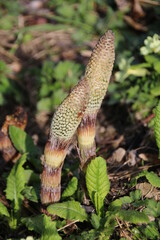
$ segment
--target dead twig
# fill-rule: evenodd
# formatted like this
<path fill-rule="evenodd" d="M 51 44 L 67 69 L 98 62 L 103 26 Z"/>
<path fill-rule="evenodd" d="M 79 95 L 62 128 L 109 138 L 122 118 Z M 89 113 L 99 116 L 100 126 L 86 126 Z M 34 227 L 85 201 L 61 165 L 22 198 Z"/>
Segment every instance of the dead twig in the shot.
<path fill-rule="evenodd" d="M 68 224 L 61 228 L 60 228 L 57 230 L 58 232 L 76 223 L 77 222 L 79 222 L 79 220 L 76 220 Z"/>
<path fill-rule="evenodd" d="M 152 164 L 144 166 L 139 167 L 138 170 L 133 171 L 133 169 L 132 169 L 129 171 L 122 171 L 117 174 L 113 173 L 109 173 L 109 179 L 112 180 L 110 179 L 114 179 L 118 178 L 119 180 L 122 179 L 129 178 L 134 175 L 135 175 L 143 170 L 147 170 L 151 167 L 158 167 L 160 166 L 160 162 L 159 164 L 155 164 L 155 165 Z"/>

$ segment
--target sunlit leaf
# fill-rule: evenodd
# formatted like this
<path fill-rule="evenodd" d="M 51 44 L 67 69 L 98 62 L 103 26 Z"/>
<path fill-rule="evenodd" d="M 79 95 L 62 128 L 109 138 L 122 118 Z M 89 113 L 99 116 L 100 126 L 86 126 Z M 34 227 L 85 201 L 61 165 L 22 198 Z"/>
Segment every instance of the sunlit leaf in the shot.
<path fill-rule="evenodd" d="M 6 206 L 1 202 L 0 203 L 0 215 L 3 216 L 10 217 L 10 215 Z"/>
<path fill-rule="evenodd" d="M 69 201 L 61 203 L 57 203 L 50 205 L 47 209 L 47 211 L 52 214 L 55 214 L 62 218 L 72 220 L 77 220 L 81 222 L 83 222 L 85 219 L 87 222 L 87 215 L 85 211 L 82 207 L 79 202 L 73 201 Z"/>
<path fill-rule="evenodd" d="M 109 191 L 110 185 L 107 173 L 106 161 L 102 158 L 100 157 L 96 157 L 98 158 L 93 159 L 89 165 L 88 164 L 86 175 L 86 183 L 88 192 L 90 197 L 96 208 L 98 214 L 100 215 L 103 207 L 103 203 L 105 198 Z"/>
<path fill-rule="evenodd" d="M 77 189 L 78 181 L 76 177 L 73 177 L 69 183 L 68 184 L 67 188 L 63 191 L 62 198 L 68 197 L 73 195 Z"/>

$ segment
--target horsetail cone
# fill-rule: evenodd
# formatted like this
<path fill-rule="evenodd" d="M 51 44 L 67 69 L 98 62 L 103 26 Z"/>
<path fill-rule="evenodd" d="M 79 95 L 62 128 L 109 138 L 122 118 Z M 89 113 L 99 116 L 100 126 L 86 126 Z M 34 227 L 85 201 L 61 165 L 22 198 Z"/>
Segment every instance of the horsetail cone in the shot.
<path fill-rule="evenodd" d="M 95 134 L 95 126 L 97 114 L 100 107 L 103 99 L 105 96 L 108 86 L 112 71 L 115 58 L 114 34 L 110 31 L 107 31 L 100 39 L 93 51 L 91 57 L 87 66 L 84 78 L 86 82 L 88 82 L 89 87 L 90 91 L 88 105 L 82 120 L 79 126 L 77 131 L 78 139 L 79 153 L 81 161 L 81 166 L 83 166 L 88 159 L 96 155 Z"/>
<path fill-rule="evenodd" d="M 46 144 L 44 154 L 43 171 L 41 177 L 41 202 L 44 204 L 48 204 L 54 202 L 60 201 L 61 189 L 61 171 L 63 164 L 65 158 L 67 153 L 68 148 L 72 141 L 72 139 L 75 133 L 77 128 L 80 123 L 87 106 L 89 97 L 89 87 L 87 82 L 83 78 L 78 84 L 69 95 L 62 103 L 57 110 L 52 120 L 49 140 Z"/>

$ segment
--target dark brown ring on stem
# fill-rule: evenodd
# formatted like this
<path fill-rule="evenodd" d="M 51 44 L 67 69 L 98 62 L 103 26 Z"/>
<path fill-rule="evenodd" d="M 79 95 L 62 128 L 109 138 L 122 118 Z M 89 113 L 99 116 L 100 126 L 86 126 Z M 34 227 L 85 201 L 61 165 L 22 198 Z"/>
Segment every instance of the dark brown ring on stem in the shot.
<path fill-rule="evenodd" d="M 44 168 L 43 166 L 43 171 L 41 177 L 41 200 L 42 204 L 47 204 L 57 202 L 60 200 L 61 192 L 61 172 L 63 164 L 63 162 L 60 167 L 55 169 L 51 169 L 51 167 L 49 167 L 45 164 Z"/>
<path fill-rule="evenodd" d="M 65 141 L 61 139 L 61 140 L 57 138 L 51 138 L 46 144 L 44 154 L 43 171 L 41 177 L 41 200 L 42 204 L 47 204 L 59 201 L 60 200 L 61 192 L 61 172 L 64 160 L 66 156 L 68 147 L 70 143 L 70 141 Z"/>

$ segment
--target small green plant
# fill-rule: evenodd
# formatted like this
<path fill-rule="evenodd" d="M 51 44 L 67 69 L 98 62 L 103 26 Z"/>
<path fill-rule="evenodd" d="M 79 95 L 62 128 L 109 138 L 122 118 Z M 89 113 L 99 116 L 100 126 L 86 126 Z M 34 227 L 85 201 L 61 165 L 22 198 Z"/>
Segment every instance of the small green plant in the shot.
<path fill-rule="evenodd" d="M 1 16 L 0 23 L 0 29 L 6 30 L 10 30 L 14 28 L 14 27 L 18 25 L 18 15 L 20 11 L 20 5 L 18 1 L 18 0 L 13 1 L 9 0 L 6 1 L 0 0 L 0 18 Z"/>
<path fill-rule="evenodd" d="M 57 15 L 52 18 L 56 20 L 56 21 L 62 24 L 71 26 L 75 28 L 76 30 L 77 31 L 73 33 L 73 38 L 78 42 L 82 41 L 87 38 L 90 38 L 92 33 L 95 31 L 96 23 L 97 23 L 98 15 L 94 10 L 94 1 L 91 1 L 87 2 L 83 0 L 78 1 L 70 1 L 70 3 L 68 6 L 68 1 L 60 1 L 58 2 L 53 0 L 48 3 L 50 8 L 54 7 Z"/>
<path fill-rule="evenodd" d="M 5 63 L 6 62 L 0 61 L 0 106 L 1 106 L 7 103 L 7 97 L 14 100 L 14 101 L 18 102 L 22 101 L 22 96 L 16 84 L 13 82 L 7 77 L 10 72 L 10 71 Z"/>
<path fill-rule="evenodd" d="M 36 158 L 38 162 L 39 153 L 37 147 L 33 143 L 33 141 L 29 135 L 19 128 L 10 125 L 9 133 L 12 141 L 15 147 L 22 155 L 13 167 L 10 173 L 7 178 L 7 184 L 5 192 L 6 192 L 6 197 L 10 202 L 11 206 L 11 210 L 8 211 L 5 206 L 1 202 L 0 209 L 1 209 L 0 213 L 4 218 L 6 225 L 7 221 L 11 229 L 16 229 L 19 227 L 21 215 L 22 207 L 22 203 L 25 197 L 26 198 L 33 202 L 38 202 L 38 186 L 40 183 L 39 175 L 33 172 L 33 170 L 24 168 L 24 163 L 25 165 L 28 159 L 29 159 L 31 165 L 38 171 L 40 171 L 41 167 L 36 160 Z"/>
<path fill-rule="evenodd" d="M 156 106 L 160 94 L 160 38 L 156 33 L 153 37 L 149 37 L 145 40 L 144 45 L 140 50 L 142 55 L 143 59 L 139 64 L 132 64 L 134 58 L 132 57 L 129 59 L 122 58 L 119 64 L 118 63 L 120 71 L 116 73 L 116 77 L 115 82 L 110 84 L 109 88 L 109 92 L 111 95 L 110 104 L 114 104 L 118 102 L 130 104 L 132 109 L 136 114 L 137 118 L 140 119 L 147 117 L 151 113 L 152 109 Z"/>
<path fill-rule="evenodd" d="M 77 63 L 70 61 L 66 61 L 60 62 L 56 65 L 51 61 L 44 61 L 40 75 L 38 97 L 37 107 L 38 111 L 46 110 L 47 111 L 52 111 L 56 109 L 57 107 L 64 99 L 68 94 L 68 93 L 76 84 L 82 72 L 81 65 Z"/>
<path fill-rule="evenodd" d="M 110 187 L 109 178 L 108 180 L 106 163 L 104 159 L 100 157 L 95 158 L 97 159 L 92 160 L 92 162 L 88 165 L 86 173 L 86 184 L 87 188 L 90 198 L 94 205 L 96 209 L 96 211 L 99 217 L 103 216 L 104 214 L 104 200 L 109 191 Z"/>

